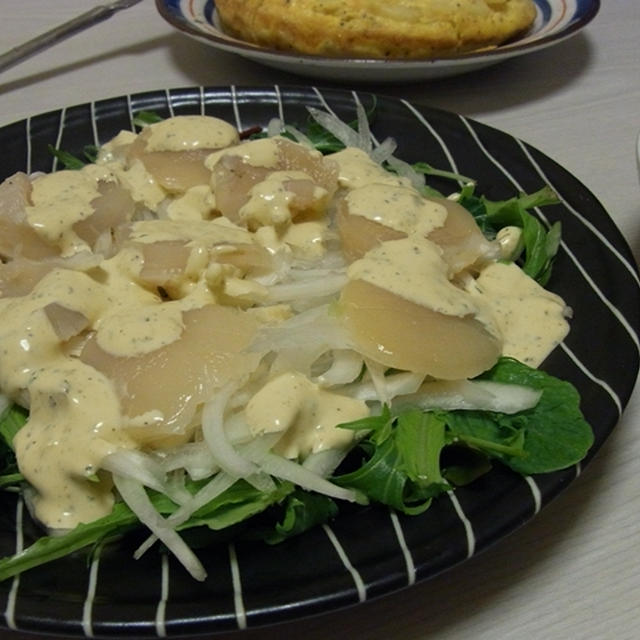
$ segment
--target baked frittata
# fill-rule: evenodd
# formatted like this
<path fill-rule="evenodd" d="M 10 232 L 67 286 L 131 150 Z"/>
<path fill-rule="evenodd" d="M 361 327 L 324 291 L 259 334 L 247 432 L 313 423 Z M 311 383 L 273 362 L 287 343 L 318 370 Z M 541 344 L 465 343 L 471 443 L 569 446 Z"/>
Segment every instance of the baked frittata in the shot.
<path fill-rule="evenodd" d="M 527 30 L 535 20 L 536 8 L 533 0 L 216 0 L 216 6 L 222 27 L 229 34 L 252 43 L 284 51 L 332 57 L 407 59 L 454 56 L 461 53 L 497 46 Z"/>

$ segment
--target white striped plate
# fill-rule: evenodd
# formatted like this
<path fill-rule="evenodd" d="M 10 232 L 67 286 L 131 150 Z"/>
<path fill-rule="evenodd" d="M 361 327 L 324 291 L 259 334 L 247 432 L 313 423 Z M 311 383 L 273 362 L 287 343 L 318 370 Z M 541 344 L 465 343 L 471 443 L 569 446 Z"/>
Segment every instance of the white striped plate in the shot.
<path fill-rule="evenodd" d="M 176 29 L 200 41 L 222 50 L 231 52 L 271 67 L 307 76 L 338 81 L 391 83 L 432 79 L 455 75 L 479 69 L 519 55 L 539 50 L 558 43 L 577 33 L 595 17 L 600 7 L 600 0 L 536 0 L 537 16 L 530 30 L 517 39 L 491 50 L 466 54 L 446 59 L 422 59 L 409 61 L 360 59 L 338 59 L 319 56 L 291 54 L 259 46 L 231 37 L 222 31 L 217 17 L 214 0 L 155 0 L 158 11 Z"/>
<path fill-rule="evenodd" d="M 273 547 L 237 536 L 196 549 L 210 576 L 204 584 L 195 582 L 170 558 L 151 551 L 136 562 L 131 557 L 140 540 L 132 539 L 97 549 L 90 558 L 81 553 L 24 573 L 19 579 L 0 583 L 0 624 L 19 630 L 92 637 L 156 637 L 203 634 L 255 627 L 346 607 L 423 581 L 473 556 L 532 518 L 582 471 L 613 429 L 627 403 L 637 377 L 639 360 L 640 290 L 637 270 L 627 243 L 594 196 L 568 172 L 539 151 L 505 133 L 457 115 L 365 93 L 294 87 L 193 87 L 122 96 L 33 116 L 0 129 L 0 180 L 17 171 L 52 171 L 55 167 L 48 144 L 79 154 L 86 144 L 99 144 L 132 125 L 132 113 L 149 109 L 163 116 L 204 113 L 228 120 L 242 130 L 266 125 L 273 116 L 300 127 L 307 119 L 306 105 L 332 110 L 345 121 L 354 120 L 358 101 L 377 114 L 371 130 L 378 141 L 393 135 L 399 144 L 399 156 L 410 162 L 421 160 L 477 178 L 483 194 L 496 200 L 551 184 L 562 201 L 537 213 L 546 224 L 561 221 L 564 233 L 550 288 L 565 298 L 574 311 L 571 334 L 543 365 L 546 370 L 573 383 L 582 394 L 584 414 L 595 430 L 595 445 L 581 465 L 559 472 L 524 478 L 499 466 L 472 484 L 438 498 L 424 514 L 410 517 L 377 507 L 345 507 L 332 523 Z M 0 555 L 10 554 L 31 544 L 38 532 L 16 495 L 0 492 Z M 444 190 L 452 185 L 435 182 L 434 187 Z"/>

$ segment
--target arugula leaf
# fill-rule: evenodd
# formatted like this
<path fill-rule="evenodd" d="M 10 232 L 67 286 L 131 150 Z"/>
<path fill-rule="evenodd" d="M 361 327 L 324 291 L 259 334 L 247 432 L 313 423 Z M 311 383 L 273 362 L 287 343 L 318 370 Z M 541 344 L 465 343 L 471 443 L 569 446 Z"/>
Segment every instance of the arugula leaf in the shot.
<path fill-rule="evenodd" d="M 19 472 L 17 464 L 13 442 L 15 435 L 26 422 L 28 414 L 26 410 L 14 405 L 10 405 L 4 410 L 0 416 L 0 488 L 12 485 L 19 485 L 23 480 L 23 476 Z"/>
<path fill-rule="evenodd" d="M 419 162 L 412 164 L 413 169 L 419 173 L 430 176 L 443 178 L 456 181 L 462 184 L 466 184 L 475 185 L 475 180 L 466 176 L 455 172 L 439 169 L 423 161 L 419 161 Z M 441 196 L 443 195 L 438 192 L 434 192 Z M 435 190 L 431 190 L 433 193 Z"/>
<path fill-rule="evenodd" d="M 134 115 L 133 119 L 133 123 L 135 127 L 141 128 L 162 121 L 164 118 L 152 111 L 141 110 Z"/>
<path fill-rule="evenodd" d="M 88 163 L 94 163 L 97 157 L 99 149 L 96 145 L 85 145 L 83 148 L 83 153 L 84 159 L 78 157 L 64 150 L 57 149 L 51 145 L 48 145 L 49 152 L 61 162 L 64 168 L 68 170 L 78 170 L 83 168 Z"/>
<path fill-rule="evenodd" d="M 285 501 L 283 518 L 270 529 L 265 529 L 259 534 L 262 539 L 269 544 L 278 544 L 284 540 L 300 534 L 317 525 L 322 524 L 334 518 L 338 513 L 338 507 L 332 498 L 327 496 L 313 493 L 297 488 Z"/>
<path fill-rule="evenodd" d="M 492 201 L 483 196 L 476 196 L 471 189 L 463 189 L 459 202 L 472 213 L 478 225 L 488 237 L 494 236 L 500 228 L 513 225 L 522 228 L 524 249 L 523 271 L 536 280 L 543 286 L 548 282 L 553 262 L 560 244 L 561 225 L 556 221 L 548 231 L 540 220 L 527 211 L 532 208 L 559 203 L 558 198 L 550 187 L 546 186 L 531 194 L 522 194 L 503 201 Z"/>
<path fill-rule="evenodd" d="M 86 524 L 80 524 L 72 530 L 61 536 L 43 536 L 18 554 L 0 559 L 0 581 L 17 575 L 27 570 L 68 555 L 78 550 L 95 544 L 108 537 L 122 533 L 131 528 L 139 525 L 138 519 L 124 503 L 116 503 L 110 515 Z"/>
<path fill-rule="evenodd" d="M 26 422 L 28 418 L 28 411 L 25 409 L 16 405 L 9 405 L 0 415 L 0 436 L 2 440 L 12 451 L 14 450 L 13 441 L 16 434 Z"/>
<path fill-rule="evenodd" d="M 498 460 L 515 471 L 524 474 L 545 473 L 569 467 L 584 458 L 594 441 L 592 429 L 581 414 L 579 394 L 571 384 L 509 358 L 501 358 L 497 364 L 479 378 L 526 386 L 543 391 L 536 407 L 513 414 L 468 410 L 438 411 L 423 411 L 416 408 L 404 409 L 394 416 L 386 406 L 382 415 L 340 425 L 344 428 L 365 429 L 369 431 L 358 447 L 364 458 L 357 469 L 333 478 L 337 484 L 358 489 L 372 500 L 386 504 L 406 513 L 419 513 L 428 507 L 430 499 L 455 485 L 466 484 L 490 469 L 490 460 Z M 454 462 L 444 460 L 447 451 L 467 449 L 470 455 L 454 457 Z"/>
<path fill-rule="evenodd" d="M 0 559 L 0 582 L 29 569 L 33 568 L 112 538 L 121 536 L 140 525 L 136 516 L 124 502 L 116 502 L 111 513 L 90 523 L 83 523 L 62 535 L 41 537 L 19 554 Z M 189 520 L 179 527 L 180 530 L 203 526 L 216 530 L 231 526 L 256 514 L 277 502 L 293 490 L 291 483 L 281 483 L 273 492 L 265 493 L 242 481 L 238 481 L 223 493 L 197 511 Z M 149 491 L 152 502 L 157 510 L 164 515 L 169 515 L 177 509 L 176 505 L 164 495 L 153 491 Z M 195 485 L 190 489 L 195 490 Z"/>
<path fill-rule="evenodd" d="M 565 468 L 577 463 L 586 456 L 594 441 L 593 431 L 581 412 L 579 393 L 571 383 L 554 377 L 541 370 L 533 369 L 511 358 L 502 358 L 492 369 L 480 377 L 500 382 L 525 385 L 542 391 L 541 398 L 535 407 L 511 416 L 501 415 L 499 419 L 500 427 L 503 431 L 518 430 L 521 434 L 517 438 L 522 438 L 522 448 L 520 453 L 514 456 L 506 452 L 496 452 L 494 456 L 501 459 L 512 469 L 523 474 L 546 473 Z M 452 431 L 457 427 L 449 425 Z"/>
<path fill-rule="evenodd" d="M 440 473 L 439 458 L 445 443 L 444 423 L 437 414 L 411 409 L 391 420 L 385 415 L 376 425 L 371 421 L 367 424 L 376 430 L 359 446 L 365 457 L 360 467 L 354 471 L 333 477 L 333 481 L 340 485 L 358 489 L 374 501 L 389 505 L 407 514 L 419 514 L 430 506 L 431 498 L 451 488 Z M 340 426 L 350 428 L 348 424 Z"/>

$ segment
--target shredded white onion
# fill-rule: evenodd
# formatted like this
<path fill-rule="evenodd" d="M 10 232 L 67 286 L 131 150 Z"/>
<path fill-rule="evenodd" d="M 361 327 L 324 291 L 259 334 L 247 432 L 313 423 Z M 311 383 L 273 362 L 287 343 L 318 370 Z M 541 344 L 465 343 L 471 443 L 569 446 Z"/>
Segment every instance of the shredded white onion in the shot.
<path fill-rule="evenodd" d="M 337 349 L 331 351 L 332 361 L 328 369 L 316 377 L 316 382 L 324 386 L 342 385 L 351 383 L 359 376 L 362 371 L 363 363 L 363 357 L 356 351 L 349 349 Z"/>
<path fill-rule="evenodd" d="M 541 391 L 519 385 L 477 380 L 462 380 L 458 381 L 432 381 L 424 383 L 415 393 L 400 397 L 393 406 L 413 405 L 423 409 L 466 410 L 484 410 L 512 414 L 534 407 L 540 399 Z"/>
<path fill-rule="evenodd" d="M 307 108 L 312 118 L 336 137 L 341 142 L 346 146 L 351 147 L 362 148 L 360 135 L 355 130 L 332 114 L 321 111 L 313 107 L 308 106 Z M 365 147 L 364 151 L 369 151 Z"/>
<path fill-rule="evenodd" d="M 326 479 L 295 462 L 272 453 L 268 453 L 258 459 L 257 462 L 264 471 L 276 477 L 293 482 L 294 484 L 308 490 L 351 502 L 356 501 L 357 495 L 353 490 L 340 487 L 326 480 Z"/>
<path fill-rule="evenodd" d="M 384 386 L 384 394 L 388 402 L 393 400 L 397 396 L 402 396 L 414 393 L 418 390 L 424 379 L 424 375 L 410 372 L 400 372 L 384 376 L 384 381 L 378 380 L 378 375 L 375 382 L 371 379 L 356 383 L 350 385 L 341 389 L 341 392 L 354 398 L 368 402 L 380 402 L 381 398 L 378 386 Z"/>
<path fill-rule="evenodd" d="M 312 453 L 303 461 L 302 466 L 306 469 L 324 478 L 326 478 L 331 475 L 344 459 L 349 451 L 338 449 L 327 449 L 318 452 Z"/>
<path fill-rule="evenodd" d="M 224 427 L 224 414 L 227 402 L 237 386 L 230 384 L 214 394 L 211 400 L 205 403 L 202 412 L 202 429 L 204 438 L 213 459 L 218 466 L 232 476 L 237 478 L 250 476 L 258 472 L 256 466 L 239 455 L 228 440 Z"/>
<path fill-rule="evenodd" d="M 331 275 L 327 275 L 321 278 L 316 277 L 312 278 L 310 277 L 294 282 L 273 285 L 268 288 L 268 293 L 266 301 L 270 303 L 276 303 L 294 301 L 311 298 L 318 298 L 335 295 L 342 289 L 348 280 L 346 274 L 341 273 Z"/>
<path fill-rule="evenodd" d="M 114 483 L 121 497 L 142 523 L 150 529 L 157 538 L 161 540 L 185 568 L 196 580 L 203 581 L 206 577 L 206 571 L 196 556 L 179 535 L 155 509 L 142 484 L 117 474 L 113 474 Z"/>
<path fill-rule="evenodd" d="M 386 138 L 382 143 L 373 149 L 370 155 L 372 159 L 379 164 L 382 164 L 392 158 L 397 146 L 396 141 L 392 138 Z"/>
<path fill-rule="evenodd" d="M 419 190 L 425 186 L 426 182 L 424 174 L 416 172 L 408 163 L 393 156 L 392 156 L 387 159 L 387 163 L 401 176 L 409 179 L 413 187 Z"/>

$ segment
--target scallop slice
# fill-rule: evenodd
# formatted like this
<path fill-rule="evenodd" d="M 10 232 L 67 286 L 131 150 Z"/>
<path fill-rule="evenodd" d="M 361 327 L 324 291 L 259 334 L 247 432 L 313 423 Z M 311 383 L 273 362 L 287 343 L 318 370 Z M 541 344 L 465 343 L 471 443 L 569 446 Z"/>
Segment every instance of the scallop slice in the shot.
<path fill-rule="evenodd" d="M 163 287 L 180 281 L 187 276 L 187 272 L 194 270 L 189 268 L 190 259 L 194 248 L 192 244 L 182 240 L 164 240 L 151 243 L 136 243 L 136 247 L 141 251 L 143 258 L 143 265 L 139 273 L 139 280 L 154 287 Z M 209 260 L 222 264 L 229 264 L 236 268 L 241 276 L 255 277 L 273 272 L 274 264 L 271 254 L 264 247 L 247 243 L 225 244 L 214 246 L 200 265 L 205 270 Z M 200 274 L 196 271 L 195 278 Z"/>
<path fill-rule="evenodd" d="M 135 203 L 127 191 L 116 182 L 99 182 L 98 189 L 101 195 L 92 201 L 93 214 L 73 225 L 74 232 L 91 247 L 94 248 L 97 240 L 102 234 L 130 221 L 135 211 Z"/>
<path fill-rule="evenodd" d="M 14 258 L 19 256 L 29 259 L 38 260 L 59 255 L 59 248 L 49 244 L 28 224 L 26 214 L 26 207 L 32 204 L 30 199 L 32 190 L 31 182 L 26 174 L 19 172 L 8 178 L 0 184 L 0 256 L 7 258 Z"/>
<path fill-rule="evenodd" d="M 443 258 L 448 264 L 452 274 L 458 273 L 470 267 L 480 261 L 497 257 L 495 248 L 485 237 L 471 213 L 459 203 L 446 198 L 428 198 L 442 205 L 448 210 L 444 225 L 435 229 L 428 235 L 429 239 L 439 245 L 443 253 Z"/>
<path fill-rule="evenodd" d="M 442 205 L 447 209 L 447 215 L 443 225 L 430 232 L 427 237 L 441 248 L 443 258 L 449 266 L 450 274 L 454 275 L 485 259 L 497 257 L 495 247 L 487 240 L 470 212 L 457 202 L 444 198 L 428 198 L 426 199 Z M 383 242 L 406 237 L 406 233 L 389 227 L 360 215 L 350 214 L 347 202 L 342 199 L 337 208 L 335 221 L 341 240 L 343 252 L 348 261 L 352 262 Z"/>
<path fill-rule="evenodd" d="M 341 242 L 341 248 L 347 260 L 351 262 L 361 258 L 370 250 L 385 241 L 394 240 L 406 237 L 405 233 L 393 229 L 382 224 L 359 215 L 353 215 L 349 213 L 347 202 L 342 198 L 338 204 L 335 219 L 336 226 Z"/>
<path fill-rule="evenodd" d="M 240 209 L 249 201 L 251 189 L 268 178 L 274 172 L 294 171 L 309 176 L 309 180 L 300 181 L 294 180 L 286 181 L 285 186 L 295 194 L 297 201 L 290 206 L 295 212 L 294 217 L 303 218 L 311 202 L 315 202 L 314 193 L 315 187 L 321 187 L 326 193 L 326 197 L 330 198 L 337 190 L 338 168 L 336 163 L 303 145 L 292 142 L 284 138 L 274 138 L 253 141 L 242 144 L 220 156 L 213 167 L 212 183 L 214 187 L 217 207 L 221 214 L 237 224 L 241 223 Z M 262 151 L 267 144 L 275 146 L 275 152 L 269 156 L 268 160 L 252 159 L 251 144 Z M 270 154 L 256 153 L 256 159 Z"/>
<path fill-rule="evenodd" d="M 471 316 L 460 317 L 443 314 L 403 298 L 387 290 L 359 279 L 348 282 L 340 295 L 340 305 L 343 321 L 356 345 L 356 349 L 365 356 L 388 367 L 428 375 L 438 379 L 453 380 L 473 377 L 488 369 L 495 363 L 501 352 L 501 342 L 486 330 L 483 324 Z"/>
<path fill-rule="evenodd" d="M 163 448 L 177 445 L 188 441 L 194 430 L 194 419 L 200 405 L 229 381 L 241 379 L 255 369 L 261 356 L 256 353 L 244 353 L 256 333 L 257 323 L 251 316 L 237 309 L 215 305 L 206 305 L 200 308 L 182 312 L 184 328 L 179 339 L 150 353 L 128 357 L 115 356 L 100 348 L 95 333 L 89 338 L 81 353 L 81 360 L 97 369 L 114 382 L 125 415 L 136 420 L 137 426 L 129 428 L 130 435 L 144 445 Z"/>
<path fill-rule="evenodd" d="M 272 273 L 275 269 L 275 264 L 273 256 L 268 250 L 258 244 L 240 243 L 233 245 L 222 245 L 215 247 L 212 255 L 214 260 L 222 264 L 229 264 L 239 269 L 242 274 L 249 277 L 256 277 Z"/>
<path fill-rule="evenodd" d="M 205 166 L 205 159 L 212 153 L 240 141 L 237 132 L 231 125 L 218 119 L 204 116 L 178 116 L 146 127 L 137 137 L 128 149 L 128 158 L 129 162 L 139 159 L 146 169 L 161 186 L 171 193 L 182 193 L 195 186 L 208 185 L 211 177 L 211 171 Z"/>
<path fill-rule="evenodd" d="M 19 257 L 4 264 L 0 263 L 0 297 L 17 297 L 29 294 L 42 278 L 52 271 L 57 268 L 86 272 L 99 266 L 102 258 L 85 251 L 66 258 L 55 257 L 38 260 L 31 260 Z"/>
<path fill-rule="evenodd" d="M 54 302 L 44 306 L 44 312 L 51 324 L 54 331 L 60 340 L 65 342 L 78 335 L 88 328 L 90 323 L 87 317 L 82 313 L 58 303 Z"/>
<path fill-rule="evenodd" d="M 136 245 L 142 253 L 143 259 L 143 265 L 139 273 L 140 280 L 156 287 L 165 285 L 182 277 L 187 267 L 191 251 L 186 241 L 176 240 L 167 240 L 150 243 L 140 243 Z"/>

